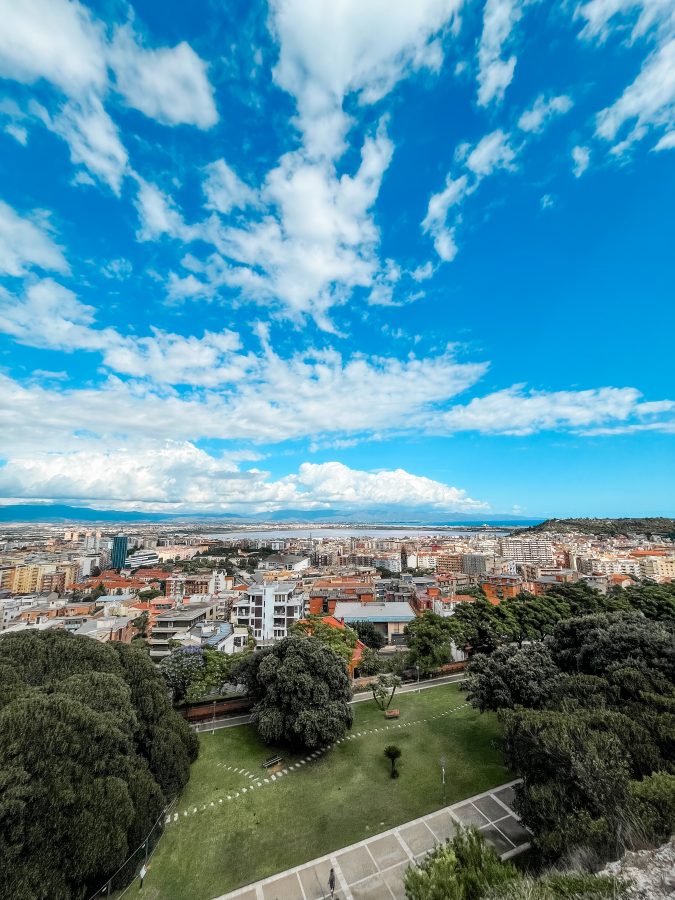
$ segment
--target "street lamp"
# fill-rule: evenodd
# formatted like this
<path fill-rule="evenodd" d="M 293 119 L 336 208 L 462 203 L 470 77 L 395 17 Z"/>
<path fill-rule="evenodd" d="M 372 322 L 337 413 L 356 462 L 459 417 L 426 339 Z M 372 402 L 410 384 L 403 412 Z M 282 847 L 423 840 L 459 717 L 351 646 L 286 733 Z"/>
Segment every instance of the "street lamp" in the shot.
<path fill-rule="evenodd" d="M 445 769 L 447 761 L 445 755 L 441 755 L 439 762 L 441 767 L 442 785 L 442 793 L 443 795 L 442 800 L 444 806 L 446 801 L 445 786 Z"/>
<path fill-rule="evenodd" d="M 419 665 L 416 665 L 415 667 L 417 671 L 417 680 L 418 692 L 419 694 L 421 690 L 420 685 L 420 669 Z"/>

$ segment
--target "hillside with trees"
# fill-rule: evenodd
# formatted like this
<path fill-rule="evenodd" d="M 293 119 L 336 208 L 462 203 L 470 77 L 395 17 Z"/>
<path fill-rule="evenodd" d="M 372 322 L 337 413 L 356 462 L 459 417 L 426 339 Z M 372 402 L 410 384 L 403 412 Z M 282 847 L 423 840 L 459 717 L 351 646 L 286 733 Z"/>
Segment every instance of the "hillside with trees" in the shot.
<path fill-rule="evenodd" d="M 631 534 L 640 534 L 675 538 L 675 519 L 669 518 L 653 517 L 655 518 L 587 518 L 549 519 L 529 528 L 518 530 L 517 535 L 533 534 L 545 532 L 566 534 L 573 533 L 608 536 L 623 536 Z"/>
<path fill-rule="evenodd" d="M 101 643 L 56 630 L 30 631 L 4 636 L 0 641 L 0 896 L 6 900 L 84 900 L 100 888 L 144 841 L 168 803 L 186 785 L 199 745 L 186 723 L 173 711 L 164 681 L 143 647 Z"/>

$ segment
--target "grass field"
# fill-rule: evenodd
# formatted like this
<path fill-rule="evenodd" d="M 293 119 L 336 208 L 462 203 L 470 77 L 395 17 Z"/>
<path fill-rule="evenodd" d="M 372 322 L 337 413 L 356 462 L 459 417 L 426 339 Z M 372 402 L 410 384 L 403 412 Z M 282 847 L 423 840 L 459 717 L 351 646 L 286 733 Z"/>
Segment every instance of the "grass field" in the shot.
<path fill-rule="evenodd" d="M 401 710 L 400 728 L 385 719 L 372 701 L 355 704 L 352 737 L 273 782 L 251 789 L 254 780 L 234 768 L 265 778 L 261 763 L 276 749 L 283 756 L 285 768 L 299 764 L 301 758 L 261 743 L 250 725 L 202 734 L 199 760 L 194 764 L 190 781 L 177 806 L 178 821 L 169 824 L 154 855 L 142 892 L 146 900 L 210 900 L 232 889 L 296 865 L 502 783 L 510 777 L 494 744 L 498 732 L 495 717 L 464 707 L 465 697 L 454 684 L 397 696 L 394 705 Z M 402 748 L 399 779 L 390 779 L 390 765 L 382 750 L 391 742 Z M 439 759 L 447 757 L 445 795 L 442 790 Z"/>

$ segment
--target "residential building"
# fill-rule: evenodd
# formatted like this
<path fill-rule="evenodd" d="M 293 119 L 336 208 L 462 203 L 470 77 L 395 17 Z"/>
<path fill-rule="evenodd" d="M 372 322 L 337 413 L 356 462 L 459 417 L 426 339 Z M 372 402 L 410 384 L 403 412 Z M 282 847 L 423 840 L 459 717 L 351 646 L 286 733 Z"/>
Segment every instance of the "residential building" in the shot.
<path fill-rule="evenodd" d="M 335 619 L 347 625 L 357 621 L 370 621 L 381 631 L 389 644 L 400 642 L 406 625 L 415 619 L 416 615 L 409 602 L 402 601 L 386 602 L 382 603 L 374 602 L 358 603 L 360 602 L 337 602 L 333 615 Z"/>
<path fill-rule="evenodd" d="M 530 538 L 521 538 L 507 537 L 499 539 L 499 553 L 506 559 L 523 564 L 546 565 L 553 565 L 555 561 L 554 547 L 551 541 L 543 538 L 534 537 Z"/>
<path fill-rule="evenodd" d="M 177 634 L 188 631 L 199 623 L 212 621 L 216 618 L 217 602 L 191 603 L 157 614 L 149 637 L 150 655 L 153 659 L 160 659 L 172 652 L 169 643 Z"/>
<path fill-rule="evenodd" d="M 126 558 L 125 567 L 133 570 L 142 567 L 152 567 L 160 564 L 160 559 L 156 551 L 149 549 L 137 551 Z"/>
<path fill-rule="evenodd" d="M 241 598 L 232 604 L 232 622 L 237 625 L 252 628 L 254 637 L 257 643 L 271 643 L 284 638 L 288 635 L 290 627 L 304 615 L 304 596 L 295 581 L 268 581 L 258 584 L 251 584 L 242 594 Z"/>

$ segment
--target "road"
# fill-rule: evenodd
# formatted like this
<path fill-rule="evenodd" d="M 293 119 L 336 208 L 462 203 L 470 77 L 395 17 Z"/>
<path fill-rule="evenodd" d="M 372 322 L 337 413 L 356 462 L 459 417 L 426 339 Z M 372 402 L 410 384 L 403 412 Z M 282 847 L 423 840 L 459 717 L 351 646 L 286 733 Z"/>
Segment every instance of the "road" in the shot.
<path fill-rule="evenodd" d="M 242 715 L 210 720 L 192 726 L 193 730 L 198 733 L 215 731 L 224 728 L 236 727 L 251 722 L 251 714 Z M 464 672 L 459 674 L 424 680 L 419 683 L 406 683 L 397 689 L 397 694 L 409 693 L 458 682 L 465 680 Z M 372 699 L 372 691 L 364 691 L 355 694 L 351 702 L 358 703 Z"/>

